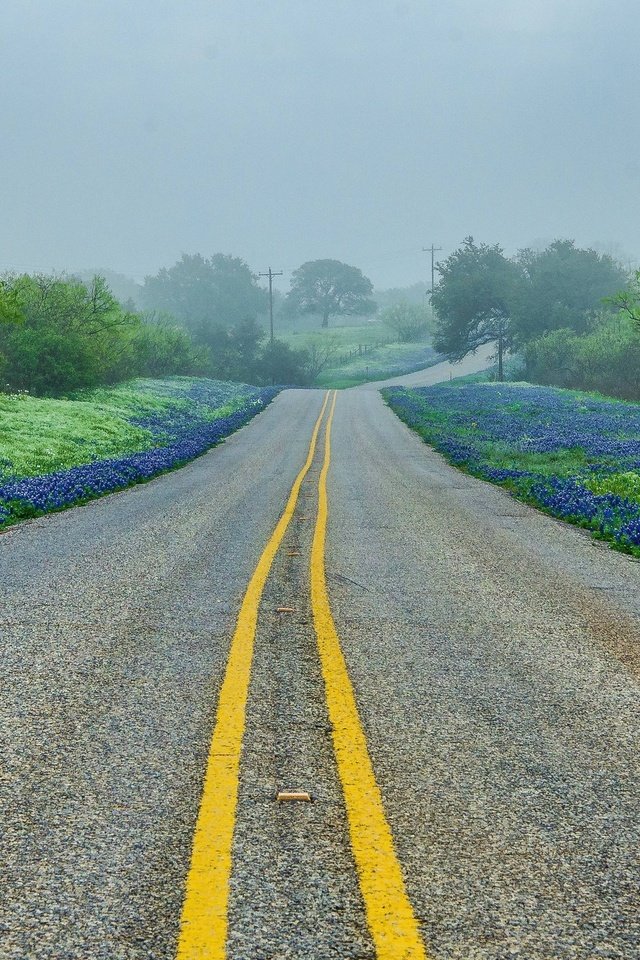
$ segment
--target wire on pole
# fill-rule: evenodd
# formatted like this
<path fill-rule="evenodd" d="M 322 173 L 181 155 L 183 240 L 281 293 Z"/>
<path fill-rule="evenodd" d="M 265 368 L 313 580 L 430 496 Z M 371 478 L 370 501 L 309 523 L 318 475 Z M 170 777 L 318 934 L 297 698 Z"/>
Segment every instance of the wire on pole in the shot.
<path fill-rule="evenodd" d="M 268 277 L 269 281 L 269 293 L 270 315 L 270 341 L 273 345 L 274 337 L 273 312 L 273 289 L 272 285 L 274 276 L 283 276 L 283 271 L 275 272 L 269 266 L 268 272 L 258 274 L 262 277 Z"/>
<path fill-rule="evenodd" d="M 423 252 L 431 252 L 431 285 L 430 296 L 432 297 L 434 289 L 435 281 L 435 252 L 440 252 L 443 248 L 439 247 L 435 247 L 433 244 L 429 247 L 422 247 Z"/>

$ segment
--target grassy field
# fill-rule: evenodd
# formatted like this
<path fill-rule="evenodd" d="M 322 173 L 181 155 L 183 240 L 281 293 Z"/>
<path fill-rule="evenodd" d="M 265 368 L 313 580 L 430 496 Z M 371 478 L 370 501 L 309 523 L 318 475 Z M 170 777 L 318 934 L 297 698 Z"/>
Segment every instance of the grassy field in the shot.
<path fill-rule="evenodd" d="M 404 344 L 397 342 L 396 333 L 377 321 L 331 327 L 326 330 L 307 330 L 296 333 L 292 332 L 278 333 L 279 337 L 296 349 L 321 350 L 329 344 L 333 352 L 331 360 L 318 376 L 314 385 L 326 388 L 345 388 L 365 382 L 378 380 L 418 370 L 437 362 L 437 356 L 429 343 Z"/>
<path fill-rule="evenodd" d="M 480 478 L 505 486 L 516 496 L 557 517 L 586 528 L 624 551 L 640 557 L 640 406 L 595 395 L 525 384 L 451 384 L 408 390 L 393 387 L 382 392 L 386 400 L 399 417 L 456 466 Z"/>
<path fill-rule="evenodd" d="M 392 343 L 375 349 L 368 353 L 355 356 L 346 363 L 323 370 L 317 378 L 315 384 L 320 387 L 341 389 L 372 381 L 381 380 L 422 369 L 436 363 L 441 359 L 428 344 L 410 344 Z"/>
<path fill-rule="evenodd" d="M 397 339 L 395 333 L 378 321 L 371 321 L 357 324 L 347 324 L 331 326 L 326 329 L 319 328 L 302 330 L 298 332 L 292 331 L 276 331 L 276 336 L 285 341 L 295 348 L 308 348 L 312 343 L 329 339 L 335 342 L 340 351 L 347 351 L 351 349 L 357 349 L 358 345 L 373 345 L 379 343 L 389 343 Z"/>
<path fill-rule="evenodd" d="M 75 504 L 143 480 L 195 458 L 249 420 L 274 397 L 276 390 L 196 378 L 175 377 L 164 380 L 138 380 L 121 386 L 81 392 L 66 399 L 42 399 L 24 395 L 0 395 L 0 524 Z"/>

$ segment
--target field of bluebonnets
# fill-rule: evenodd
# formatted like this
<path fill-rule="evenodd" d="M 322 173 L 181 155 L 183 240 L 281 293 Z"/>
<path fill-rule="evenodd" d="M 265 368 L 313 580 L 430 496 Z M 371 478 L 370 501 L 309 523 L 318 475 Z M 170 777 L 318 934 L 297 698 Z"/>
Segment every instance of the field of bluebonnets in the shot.
<path fill-rule="evenodd" d="M 627 403 L 585 393 L 523 384 L 452 384 L 417 389 L 391 388 L 383 391 L 386 401 L 399 417 L 456 466 L 478 477 L 507 487 L 513 494 L 563 520 L 585 527 L 622 550 L 640 557 L 640 404 Z"/>
<path fill-rule="evenodd" d="M 138 380 L 116 387 L 83 391 L 64 399 L 40 399 L 23 394 L 0 395 L 0 526 L 76 504 L 152 478 L 200 455 L 246 423 L 275 397 L 278 388 L 260 388 L 199 378 L 173 377 L 163 380 Z"/>

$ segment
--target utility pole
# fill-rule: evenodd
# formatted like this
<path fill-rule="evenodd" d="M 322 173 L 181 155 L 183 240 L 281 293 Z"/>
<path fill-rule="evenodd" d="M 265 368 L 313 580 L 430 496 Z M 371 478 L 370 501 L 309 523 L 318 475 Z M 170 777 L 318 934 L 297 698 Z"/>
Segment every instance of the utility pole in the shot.
<path fill-rule="evenodd" d="M 268 277 L 269 281 L 270 320 L 270 341 L 273 345 L 274 337 L 273 314 L 273 289 L 272 287 L 273 277 L 283 275 L 283 271 L 277 272 L 272 271 L 270 266 L 267 273 L 260 273 L 259 276 L 264 277 Z"/>
<path fill-rule="evenodd" d="M 422 248 L 423 252 L 431 252 L 431 288 L 430 293 L 432 297 L 434 289 L 435 281 L 435 261 L 434 257 L 435 253 L 444 249 L 440 247 L 436 248 L 433 244 L 428 248 Z"/>

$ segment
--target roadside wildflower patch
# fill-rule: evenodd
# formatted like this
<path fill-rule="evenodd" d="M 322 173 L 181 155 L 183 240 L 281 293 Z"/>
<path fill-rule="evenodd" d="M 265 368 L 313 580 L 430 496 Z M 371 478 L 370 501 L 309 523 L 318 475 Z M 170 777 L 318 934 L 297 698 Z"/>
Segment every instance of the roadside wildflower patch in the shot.
<path fill-rule="evenodd" d="M 163 380 L 137 380 L 123 386 L 84 391 L 63 400 L 38 399 L 22 395 L 0 395 L 0 525 L 70 506 L 148 479 L 192 460 L 228 436 L 265 408 L 278 392 L 278 388 L 260 388 L 205 379 L 176 377 Z"/>
<path fill-rule="evenodd" d="M 483 479 L 505 486 L 515 495 L 557 517 L 589 529 L 622 550 L 640 557 L 640 404 L 627 403 L 579 392 L 517 384 L 447 384 L 407 390 L 398 386 L 382 391 L 387 403 L 402 420 L 457 467 Z"/>

